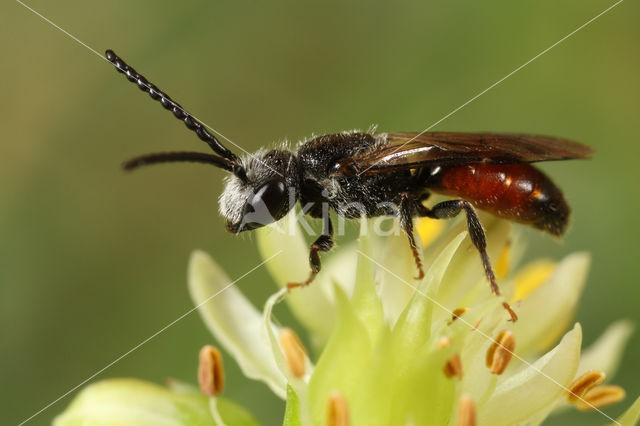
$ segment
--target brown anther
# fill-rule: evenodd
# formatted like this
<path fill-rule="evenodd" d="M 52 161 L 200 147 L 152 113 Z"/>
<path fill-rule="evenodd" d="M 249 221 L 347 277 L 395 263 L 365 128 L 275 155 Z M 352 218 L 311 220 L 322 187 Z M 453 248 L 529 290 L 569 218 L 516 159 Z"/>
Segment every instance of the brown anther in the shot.
<path fill-rule="evenodd" d="M 463 372 L 461 360 L 459 354 L 454 354 L 446 363 L 443 369 L 444 374 L 448 378 L 458 377 L 461 380 L 463 376 Z M 443 336 L 438 339 L 437 343 L 437 347 L 440 349 L 450 346 L 453 343 L 449 337 Z"/>
<path fill-rule="evenodd" d="M 334 391 L 330 393 L 328 402 L 326 416 L 327 414 L 327 426 L 349 426 L 350 423 L 348 406 L 346 400 L 340 391 Z"/>
<path fill-rule="evenodd" d="M 621 387 L 614 385 L 607 385 L 603 386 L 597 386 L 586 392 L 582 399 L 575 402 L 576 407 L 580 410 L 583 411 L 591 410 L 595 408 L 599 409 L 618 402 L 625 398 L 625 391 Z"/>
<path fill-rule="evenodd" d="M 456 320 L 469 310 L 469 308 L 465 307 L 461 308 L 459 308 L 455 309 L 452 313 L 452 317 L 450 321 L 449 320 L 448 325 L 450 325 Z"/>
<path fill-rule="evenodd" d="M 456 377 L 461 380 L 463 377 L 463 370 L 461 360 L 459 355 L 455 354 L 448 360 L 444 367 L 444 373 L 447 378 L 451 378 Z"/>
<path fill-rule="evenodd" d="M 292 329 L 286 328 L 281 331 L 279 336 L 280 344 L 289 368 L 292 374 L 297 378 L 303 377 L 306 371 L 305 358 L 306 351 L 305 351 L 304 347 L 296 334 Z"/>
<path fill-rule="evenodd" d="M 458 426 L 476 426 L 476 416 L 475 405 L 473 401 L 469 396 L 463 395 L 460 400 L 458 408 Z"/>
<path fill-rule="evenodd" d="M 518 317 L 516 313 L 507 302 L 503 302 L 502 304 L 504 309 L 507 310 L 508 313 L 510 316 L 509 322 L 510 321 L 515 323 L 518 319 Z"/>
<path fill-rule="evenodd" d="M 200 388 L 203 394 L 210 397 L 219 395 L 222 392 L 224 384 L 224 373 L 221 353 L 218 349 L 210 345 L 205 345 L 200 351 L 199 355 L 198 380 Z"/>
<path fill-rule="evenodd" d="M 492 374 L 501 375 L 508 365 L 513 355 L 513 352 L 515 348 L 515 338 L 512 332 L 508 330 L 503 330 L 487 351 L 486 358 L 486 364 Z"/>
<path fill-rule="evenodd" d="M 604 372 L 597 370 L 591 370 L 576 378 L 568 387 L 567 397 L 569 402 L 575 402 L 584 396 L 590 389 L 603 383 L 606 377 Z"/>

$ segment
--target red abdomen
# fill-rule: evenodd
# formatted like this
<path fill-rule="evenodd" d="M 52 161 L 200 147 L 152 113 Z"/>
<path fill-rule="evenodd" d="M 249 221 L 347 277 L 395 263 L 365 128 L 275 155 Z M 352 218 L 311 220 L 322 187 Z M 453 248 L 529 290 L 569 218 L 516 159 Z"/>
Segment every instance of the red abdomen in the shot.
<path fill-rule="evenodd" d="M 468 201 L 478 208 L 507 219 L 531 225 L 555 235 L 562 235 L 567 227 L 570 210 L 559 188 L 542 172 L 529 164 L 479 164 L 475 165 L 443 167 L 429 181 L 428 187 L 435 192 L 462 198 Z"/>

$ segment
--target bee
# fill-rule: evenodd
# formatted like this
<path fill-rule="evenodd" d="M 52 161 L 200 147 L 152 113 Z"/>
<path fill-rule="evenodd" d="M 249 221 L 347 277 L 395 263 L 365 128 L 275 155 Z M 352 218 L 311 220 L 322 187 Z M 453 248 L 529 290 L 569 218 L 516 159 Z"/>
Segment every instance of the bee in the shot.
<path fill-rule="evenodd" d="M 385 215 L 397 216 L 417 264 L 417 281 L 425 277 L 415 236 L 413 218 L 451 219 L 465 212 L 471 241 L 479 253 L 486 277 L 494 294 L 501 294 L 487 251 L 486 236 L 475 209 L 485 210 L 498 217 L 532 226 L 555 236 L 562 236 L 568 225 L 570 209 L 561 191 L 550 178 L 530 164 L 534 162 L 589 158 L 593 150 L 587 146 L 567 140 L 535 135 L 486 133 L 413 132 L 367 132 L 351 131 L 315 137 L 300 144 L 296 150 L 279 149 L 261 150 L 247 156 L 239 157 L 226 147 L 195 118 L 165 93 L 137 72 L 111 50 L 106 50 L 106 58 L 118 71 L 170 111 L 211 148 L 214 154 L 195 152 L 168 152 L 143 155 L 127 161 L 123 166 L 127 171 L 151 164 L 174 162 L 196 162 L 209 164 L 227 171 L 226 186 L 219 200 L 220 212 L 226 220 L 226 228 L 233 233 L 249 231 L 280 220 L 299 202 L 304 214 L 323 221 L 322 233 L 311 245 L 309 254 L 310 274 L 305 280 L 288 284 L 289 289 L 309 285 L 321 270 L 320 252 L 330 251 L 334 244 L 329 208 L 344 218 L 375 217 Z M 428 207 L 423 204 L 433 192 L 454 198 Z M 505 301 L 504 305 L 514 322 L 518 317 Z"/>

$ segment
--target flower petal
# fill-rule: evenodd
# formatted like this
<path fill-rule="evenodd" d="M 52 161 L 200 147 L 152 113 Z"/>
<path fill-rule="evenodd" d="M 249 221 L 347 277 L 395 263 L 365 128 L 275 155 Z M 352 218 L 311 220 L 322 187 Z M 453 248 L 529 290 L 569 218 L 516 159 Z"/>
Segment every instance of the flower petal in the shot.
<path fill-rule="evenodd" d="M 395 233 L 386 237 L 382 255 L 380 259 L 385 268 L 394 272 L 392 274 L 382 268 L 378 271 L 380 279 L 380 299 L 383 304 L 385 318 L 390 325 L 394 324 L 414 293 L 414 289 L 406 285 L 406 282 L 412 283 L 417 283 L 414 277 L 418 274 L 415 263 L 407 237 L 404 233 Z M 394 226 L 398 226 L 396 221 L 394 219 Z"/>
<path fill-rule="evenodd" d="M 56 426 L 78 426 L 90 424 L 115 424 L 125 426 L 131 425 L 142 426 L 180 426 L 185 424 L 196 425 L 215 425 L 209 409 L 208 398 L 198 393 L 176 393 L 156 384 L 134 379 L 109 379 L 92 384 L 81 391 L 64 412 L 56 417 L 53 423 Z M 218 399 L 220 413 L 227 424 L 252 426 L 258 424 L 245 409 L 225 399 Z"/>
<path fill-rule="evenodd" d="M 266 259 L 281 251 L 281 254 L 265 265 L 279 287 L 284 287 L 290 282 L 306 280 L 311 270 L 308 262 L 309 246 L 305 241 L 299 225 L 296 220 L 295 209 L 289 215 L 280 221 L 268 226 L 256 230 L 258 248 L 262 257 Z M 331 298 L 331 284 L 326 273 L 321 273 L 311 285 L 291 292 L 286 300 L 297 319 L 308 329 L 316 340 L 313 344 L 321 345 L 327 340 L 333 327 L 335 311 Z"/>
<path fill-rule="evenodd" d="M 559 338 L 570 323 L 575 313 L 580 295 L 585 284 L 590 263 L 590 256 L 585 253 L 575 253 L 568 256 L 560 262 L 549 279 L 521 302 L 520 306 L 516 306 L 516 310 L 520 319 L 513 327 L 513 331 L 518 340 L 517 353 L 525 357 L 545 350 Z"/>
<path fill-rule="evenodd" d="M 288 383 L 287 389 L 293 389 L 296 396 L 300 421 L 306 425 L 308 422 L 307 384 L 314 368 L 307 356 L 304 354 L 305 375 L 300 378 L 295 377 L 292 373 L 288 365 L 284 354 L 276 334 L 277 331 L 271 319 L 274 306 L 288 294 L 286 288 L 282 288 L 267 300 L 263 313 L 263 324 L 264 338 L 271 349 L 273 356 L 280 371 L 287 379 Z M 287 400 L 291 395 L 287 390 Z"/>
<path fill-rule="evenodd" d="M 349 401 L 350 397 L 361 392 L 357 385 L 366 369 L 372 354 L 371 349 L 371 342 L 365 325 L 358 317 L 346 296 L 340 287 L 336 286 L 335 290 L 338 315 L 336 327 L 318 361 L 316 367 L 309 383 L 308 393 L 313 424 L 325 424 L 325 409 L 330 393 L 335 390 L 339 390 Z"/>
<path fill-rule="evenodd" d="M 255 420 L 252 415 L 241 406 L 225 398 L 216 397 L 214 398 L 209 398 L 209 406 L 211 414 L 216 426 L 258 426 L 261 424 Z M 189 425 L 196 425 L 196 423 L 186 422 L 186 421 L 182 424 Z"/>
<path fill-rule="evenodd" d="M 442 280 L 437 298 L 440 302 L 450 310 L 466 306 L 470 306 L 483 300 L 493 297 L 477 250 L 468 238 L 463 243 L 451 261 L 446 273 Z M 512 227 L 508 221 L 492 219 L 483 217 L 487 238 L 487 251 L 492 262 L 498 259 L 510 239 Z M 428 252 L 425 259 L 434 259 L 443 250 L 442 246 Z M 503 294 L 509 294 L 511 289 L 498 282 Z M 434 316 L 441 318 L 450 316 L 447 312 L 440 310 Z M 467 229 L 466 222 L 452 228 L 458 231 Z M 443 241 L 448 242 L 452 240 L 457 233 L 447 236 Z"/>
<path fill-rule="evenodd" d="M 516 303 L 527 298 L 541 286 L 546 283 L 553 273 L 556 267 L 556 263 L 550 260 L 544 259 L 540 259 L 530 263 L 522 268 L 513 279 L 515 290 L 511 303 Z"/>
<path fill-rule="evenodd" d="M 424 217 L 415 219 L 415 228 L 419 236 L 424 247 L 428 246 L 434 242 L 442 233 L 445 227 L 445 221 L 428 218 Z"/>
<path fill-rule="evenodd" d="M 624 414 L 617 419 L 616 425 L 627 426 L 633 426 L 637 425 L 640 420 L 640 396 L 634 402 L 627 410 Z"/>
<path fill-rule="evenodd" d="M 278 395 L 284 399 L 286 393 L 286 379 L 277 367 L 270 349 L 262 337 L 262 315 L 242 294 L 235 286 L 227 287 L 232 282 L 207 253 L 196 251 L 191 256 L 189 267 L 188 279 L 190 294 L 208 328 L 227 351 L 231 354 L 247 377 L 263 381 Z"/>
<path fill-rule="evenodd" d="M 463 232 L 453 238 L 432 264 L 426 274 L 424 279 L 418 286 L 410 302 L 401 315 L 396 325 L 393 329 L 393 335 L 398 346 L 396 350 L 400 353 L 413 353 L 427 342 L 431 332 L 432 314 L 434 307 L 434 301 L 443 277 L 453 257 L 468 233 Z"/>
<path fill-rule="evenodd" d="M 526 366 L 516 373 L 504 379 L 497 387 L 491 398 L 484 404 L 479 407 L 478 423 L 497 426 L 517 424 L 524 421 L 549 407 L 559 397 L 564 393 L 564 389 L 573 379 L 578 366 L 582 336 L 580 324 L 576 324 L 574 328 L 566 334 L 557 346 L 530 366 Z"/>
<path fill-rule="evenodd" d="M 604 333 L 587 349 L 583 353 L 577 375 L 578 376 L 589 370 L 601 370 L 607 375 L 607 379 L 613 378 L 621 360 L 624 348 L 633 331 L 633 325 L 628 321 L 619 321 L 610 325 Z"/>
<path fill-rule="evenodd" d="M 366 327 L 372 342 L 377 342 L 381 334 L 386 328 L 382 303 L 377 292 L 375 277 L 375 272 L 376 266 L 373 260 L 373 240 L 372 228 L 362 232 L 358 241 L 358 253 L 355 284 L 352 299 L 353 306 L 357 314 Z M 363 225 L 370 226 L 369 220 Z"/>

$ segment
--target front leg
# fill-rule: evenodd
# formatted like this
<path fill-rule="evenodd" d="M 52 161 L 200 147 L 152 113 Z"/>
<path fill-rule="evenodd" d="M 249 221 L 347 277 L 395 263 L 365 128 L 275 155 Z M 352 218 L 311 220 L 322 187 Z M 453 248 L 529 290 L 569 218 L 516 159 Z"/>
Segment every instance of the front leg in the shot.
<path fill-rule="evenodd" d="M 312 244 L 310 248 L 309 259 L 311 270 L 309 277 L 304 282 L 292 282 L 287 284 L 287 288 L 290 290 L 297 287 L 303 287 L 309 285 L 314 279 L 321 269 L 321 263 L 318 251 L 326 252 L 332 249 L 334 243 L 333 238 L 333 228 L 331 220 L 328 214 L 323 215 L 323 232 Z"/>

